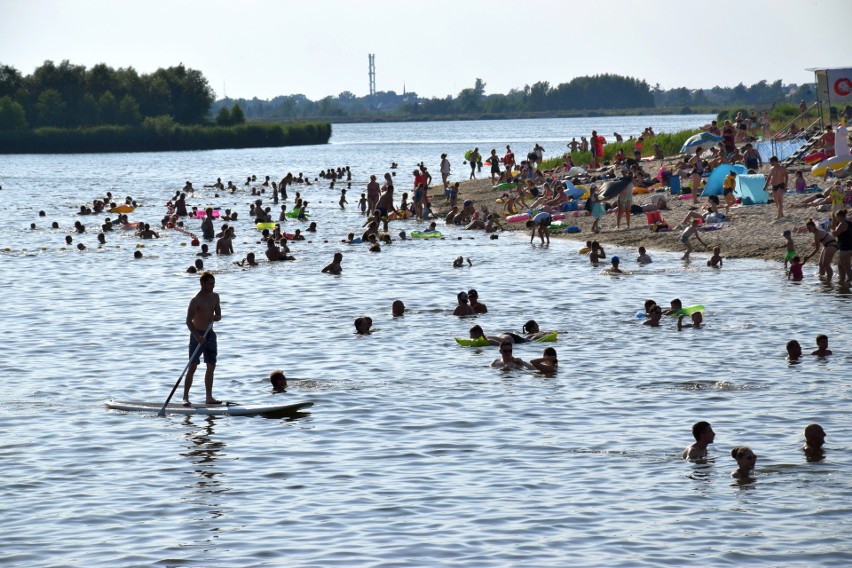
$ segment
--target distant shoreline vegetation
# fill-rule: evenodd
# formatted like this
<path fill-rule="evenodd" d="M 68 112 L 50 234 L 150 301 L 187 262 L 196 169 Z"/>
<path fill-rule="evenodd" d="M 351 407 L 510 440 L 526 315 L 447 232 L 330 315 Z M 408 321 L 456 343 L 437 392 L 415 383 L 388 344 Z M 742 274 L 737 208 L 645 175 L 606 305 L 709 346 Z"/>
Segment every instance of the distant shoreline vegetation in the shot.
<path fill-rule="evenodd" d="M 635 78 L 610 74 L 576 77 L 567 83 L 555 85 L 542 81 L 503 93 L 486 94 L 484 81 L 477 78 L 472 88 L 464 88 L 455 96 L 424 98 L 413 92 L 378 91 L 374 94 L 359 97 L 348 91 L 314 101 L 301 94 L 277 96 L 269 100 L 224 98 L 213 103 L 213 110 L 239 105 L 249 121 L 259 121 L 328 120 L 334 123 L 369 122 L 389 122 L 542 118 L 564 118 L 627 115 L 636 116 L 666 114 L 717 114 L 734 109 L 770 110 L 783 103 L 798 105 L 801 100 L 813 100 L 816 92 L 814 84 L 784 85 L 780 80 L 770 83 L 764 80 L 747 87 L 742 84 L 732 88 L 717 87 L 691 90 L 684 87 L 666 90 Z"/>
<path fill-rule="evenodd" d="M 174 151 L 292 146 L 327 143 L 331 136 L 330 122 L 302 120 L 297 123 L 247 123 L 240 106 L 220 107 L 214 119 L 212 112 L 214 94 L 202 72 L 179 65 L 140 76 L 132 67 L 115 69 L 101 63 L 89 69 L 64 60 L 59 66 L 48 60 L 30 75 L 24 76 L 13 67 L 0 64 L 0 153 L 80 153 Z"/>
<path fill-rule="evenodd" d="M 140 126 L 120 126 L 108 125 L 83 128 L 61 128 L 49 127 L 20 131 L 0 131 L 0 153 L 8 154 L 41 153 L 105 153 L 179 151 L 276 147 L 303 145 L 326 144 L 331 136 L 332 128 L 330 123 L 280 124 L 262 124 L 256 123 L 231 126 L 189 125 L 174 124 L 166 116 L 161 120 L 148 120 Z"/>

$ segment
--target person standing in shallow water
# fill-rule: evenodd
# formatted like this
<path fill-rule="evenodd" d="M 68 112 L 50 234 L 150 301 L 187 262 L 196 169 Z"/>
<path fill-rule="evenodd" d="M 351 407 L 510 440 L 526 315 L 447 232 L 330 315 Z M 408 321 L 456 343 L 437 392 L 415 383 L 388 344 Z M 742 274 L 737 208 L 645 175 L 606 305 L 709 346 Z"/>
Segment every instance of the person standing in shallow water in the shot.
<path fill-rule="evenodd" d="M 186 319 L 186 325 L 190 331 L 189 352 L 191 358 L 184 383 L 184 394 L 183 399 L 184 405 L 190 405 L 189 396 L 192 385 L 195 371 L 203 353 L 206 366 L 205 380 L 206 404 L 221 404 L 212 394 L 214 375 L 218 352 L 216 335 L 212 327 L 212 323 L 221 320 L 221 309 L 219 295 L 213 291 L 215 284 L 215 278 L 212 273 L 206 272 L 200 276 L 200 290 L 191 300 L 188 307 Z M 196 354 L 196 348 L 200 345 L 201 349 Z"/>

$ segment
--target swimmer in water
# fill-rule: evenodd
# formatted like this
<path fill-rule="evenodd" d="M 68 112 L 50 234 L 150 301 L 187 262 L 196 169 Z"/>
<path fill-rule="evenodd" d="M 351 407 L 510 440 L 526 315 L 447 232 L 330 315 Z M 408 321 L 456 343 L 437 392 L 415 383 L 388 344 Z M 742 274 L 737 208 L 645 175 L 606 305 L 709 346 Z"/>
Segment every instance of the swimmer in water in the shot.
<path fill-rule="evenodd" d="M 507 369 L 535 369 L 532 365 L 519 358 L 515 358 L 512 356 L 513 346 L 512 342 L 505 340 L 500 343 L 500 349 L 501 357 L 493 360 L 491 364 L 492 367 Z"/>
<path fill-rule="evenodd" d="M 606 255 L 604 250 L 598 242 L 599 241 L 592 241 L 591 245 L 591 249 L 589 252 L 589 258 L 591 263 L 595 265 L 602 259 L 606 259 Z"/>
<path fill-rule="evenodd" d="M 357 334 L 363 335 L 371 333 L 372 319 L 369 317 L 365 316 L 354 319 L 354 323 Z"/>
<path fill-rule="evenodd" d="M 686 315 L 679 315 L 677 325 L 679 331 L 686 327 L 691 327 L 695 329 L 701 329 L 703 321 L 703 317 L 702 312 L 696 311 L 691 314 L 690 318 L 692 323 L 684 324 L 683 321 Z"/>
<path fill-rule="evenodd" d="M 823 334 L 819 334 L 816 338 L 817 349 L 810 354 L 820 357 L 824 357 L 830 355 L 832 355 L 832 351 L 828 349 L 828 337 Z"/>
<path fill-rule="evenodd" d="M 704 421 L 700 421 L 693 424 L 692 431 L 695 442 L 685 448 L 682 454 L 682 458 L 686 460 L 701 459 L 707 457 L 707 449 L 708 445 L 713 443 L 715 438 L 715 434 L 709 422 Z"/>
<path fill-rule="evenodd" d="M 526 341 L 534 341 L 546 335 L 552 332 L 544 332 L 540 330 L 539 326 L 535 320 L 528 320 L 523 327 L 524 337 Z"/>
<path fill-rule="evenodd" d="M 682 301 L 676 297 L 675 299 L 671 300 L 670 304 L 670 308 L 664 312 L 664 315 L 674 315 L 674 313 L 682 309 Z"/>
<path fill-rule="evenodd" d="M 652 327 L 659 327 L 662 314 L 662 310 L 659 305 L 653 304 L 646 313 L 648 318 L 642 324 Z"/>
<path fill-rule="evenodd" d="M 499 336 L 486 336 L 481 326 L 477 324 L 470 328 L 469 332 L 469 336 L 471 340 L 483 339 L 487 340 L 490 345 L 499 345 L 504 341 L 509 341 L 514 343 L 513 338 L 508 334 L 502 334 Z"/>
<path fill-rule="evenodd" d="M 454 310 L 453 315 L 458 316 L 466 316 L 475 314 L 474 310 L 469 304 L 469 298 L 466 292 L 462 291 L 457 294 L 457 298 L 458 304 Z"/>
<path fill-rule="evenodd" d="M 287 382 L 286 377 L 283 370 L 274 370 L 270 375 L 270 381 L 274 392 L 277 393 L 283 392 L 287 386 Z"/>
<path fill-rule="evenodd" d="M 242 260 L 234 263 L 239 266 L 247 266 L 251 267 L 258 266 L 254 252 L 249 252 L 246 257 Z"/>
<path fill-rule="evenodd" d="M 652 262 L 651 257 L 647 253 L 645 247 L 638 247 L 638 256 L 636 260 L 637 264 L 648 264 Z"/>
<path fill-rule="evenodd" d="M 707 262 L 707 267 L 717 268 L 721 268 L 723 264 L 723 260 L 720 253 L 720 247 L 716 246 L 713 250 L 713 254 Z"/>
<path fill-rule="evenodd" d="M 623 271 L 619 267 L 620 260 L 618 256 L 613 256 L 611 259 L 611 267 L 604 271 L 613 274 L 623 274 Z"/>
<path fill-rule="evenodd" d="M 792 363 L 797 363 L 800 359 L 802 354 L 802 350 L 800 345 L 797 340 L 791 340 L 786 343 L 787 360 Z"/>
<path fill-rule="evenodd" d="M 824 457 L 824 452 L 823 447 L 826 434 L 823 428 L 818 424 L 813 423 L 806 426 L 804 432 L 805 443 L 802 448 L 809 461 L 821 461 Z"/>
<path fill-rule="evenodd" d="M 731 450 L 731 455 L 737 462 L 737 469 L 731 473 L 731 477 L 738 479 L 751 479 L 753 470 L 756 463 L 757 457 L 750 447 L 746 446 L 737 446 Z"/>
<path fill-rule="evenodd" d="M 405 308 L 404 303 L 400 300 L 395 300 L 392 304 L 392 317 L 399 317 L 404 316 Z"/>
<path fill-rule="evenodd" d="M 529 362 L 534 368 L 545 374 L 554 374 L 558 369 L 558 361 L 556 349 L 552 347 L 548 347 L 544 349 L 543 356 L 540 358 L 533 359 Z"/>
<path fill-rule="evenodd" d="M 478 293 L 476 289 L 471 289 L 467 291 L 470 304 L 474 312 L 478 314 L 487 313 L 488 310 L 486 305 L 478 301 Z"/>
<path fill-rule="evenodd" d="M 341 264 L 343 256 L 341 252 L 336 252 L 331 263 L 323 268 L 321 272 L 324 273 L 329 273 L 334 275 L 338 275 L 342 273 L 342 268 Z"/>

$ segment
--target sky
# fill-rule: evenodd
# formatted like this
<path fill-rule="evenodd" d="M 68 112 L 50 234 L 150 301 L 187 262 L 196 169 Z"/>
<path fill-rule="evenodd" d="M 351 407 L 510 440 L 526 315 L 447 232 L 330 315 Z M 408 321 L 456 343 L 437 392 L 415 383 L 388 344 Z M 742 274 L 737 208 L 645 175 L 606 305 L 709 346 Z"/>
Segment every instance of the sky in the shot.
<path fill-rule="evenodd" d="M 91 67 L 101 62 L 115 68 L 132 67 L 142 74 L 179 64 L 202 71 L 218 97 L 269 99 L 280 95 L 303 94 L 314 100 L 348 91 L 360 97 L 369 94 L 368 54 L 375 54 L 376 86 L 378 91 L 414 92 L 423 97 L 444 97 L 473 86 L 477 77 L 485 82 L 485 94 L 506 93 L 543 80 L 555 86 L 578 76 L 608 73 L 631 76 L 666 89 L 750 85 L 762 80 L 801 83 L 815 80 L 808 68 L 852 67 L 852 34 L 842 30 L 852 19 L 852 0 L 715 0 L 706 3 L 675 0 L 626 1 L 522 0 L 307 0 L 240 0 L 0 0 L 0 64 L 10 65 L 26 75 L 47 60 Z"/>

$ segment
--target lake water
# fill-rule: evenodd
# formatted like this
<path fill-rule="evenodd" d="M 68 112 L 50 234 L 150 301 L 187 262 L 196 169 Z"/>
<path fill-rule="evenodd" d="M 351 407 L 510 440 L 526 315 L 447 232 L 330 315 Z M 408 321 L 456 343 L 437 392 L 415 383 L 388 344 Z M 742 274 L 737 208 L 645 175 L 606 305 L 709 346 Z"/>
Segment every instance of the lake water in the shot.
<path fill-rule="evenodd" d="M 332 144 L 320 147 L 127 155 L 0 156 L 0 261 L 4 338 L 0 368 L 0 462 L 3 470 L 0 563 L 35 566 L 604 566 L 683 565 L 848 566 L 852 561 L 849 296 L 819 284 L 810 267 L 803 284 L 788 283 L 778 263 L 731 259 L 721 271 L 705 268 L 702 252 L 686 267 L 677 254 L 652 251 L 654 264 L 638 268 L 634 250 L 616 249 L 630 275 L 606 276 L 577 253 L 578 241 L 531 246 L 526 235 L 502 234 L 498 241 L 444 226 L 445 240 L 396 242 L 378 254 L 337 242 L 364 221 L 355 211 L 362 180 L 397 160 L 402 174 L 422 159 L 436 172 L 442 150 L 459 166 L 464 149 L 514 146 L 518 154 L 539 141 L 552 155 L 590 129 L 634 135 L 650 124 L 657 132 L 699 126 L 710 118 L 690 116 L 335 126 Z M 199 282 L 184 272 L 197 253 L 184 234 L 167 230 L 144 244 L 130 234 L 109 234 L 106 247 L 96 249 L 96 218 L 75 216 L 79 205 L 109 191 L 145 202 L 130 218 L 159 225 L 165 201 L 189 178 L 195 185 L 255 175 L 311 174 L 339 164 L 353 167 L 355 181 L 345 213 L 337 208 L 338 191 L 319 185 L 304 190 L 319 228 L 312 241 L 291 245 L 298 262 L 239 269 L 231 261 L 263 248 L 247 215 L 251 195 L 199 192 L 189 203 L 237 208 L 237 258 L 209 257 L 223 304 L 215 394 L 244 403 L 314 401 L 311 411 L 296 419 L 164 417 L 106 411 L 105 399 L 163 401 L 186 363 L 185 309 Z M 489 333 L 518 331 L 528 318 L 558 332 L 559 374 L 493 370 L 496 348 L 461 348 L 453 341 L 477 322 Z M 670 319 L 659 329 L 644 328 L 635 316 L 647 297 L 664 304 L 674 297 L 705 306 L 705 329 L 678 331 Z M 710 420 L 717 434 L 707 464 L 689 464 L 679 458 L 694 421 Z M 784 359 L 785 341 L 796 337 L 809 353 L 817 333 L 828 333 L 835 355 L 790 366 Z M 802 428 L 819 421 L 828 433 L 825 461 L 808 464 L 800 450 Z M 753 483 L 731 479 L 733 445 L 749 444 L 759 456 Z M 474 286 L 490 312 L 471 321 L 451 316 L 457 292 Z M 64 239 L 77 219 L 86 223 L 85 252 L 65 248 Z M 278 367 L 292 380 L 286 394 L 272 395 L 267 376 Z M 342 277 L 319 273 L 338 249 L 344 252 Z M 374 334 L 356 337 L 352 322 L 360 314 L 374 318 Z M 527 360 L 540 355 L 543 344 L 522 344 L 514 354 Z M 404 318 L 390 318 L 390 303 L 400 297 L 409 308 Z M 392 233 L 425 227 L 410 220 L 391 224 Z M 474 267 L 452 269 L 453 258 L 470 257 Z M 204 396 L 199 375 L 192 393 Z"/>

